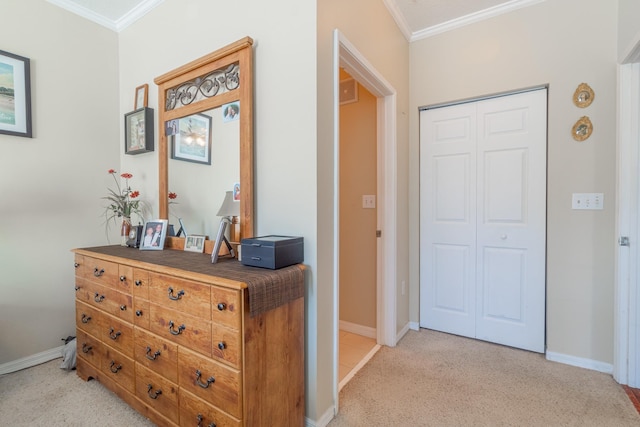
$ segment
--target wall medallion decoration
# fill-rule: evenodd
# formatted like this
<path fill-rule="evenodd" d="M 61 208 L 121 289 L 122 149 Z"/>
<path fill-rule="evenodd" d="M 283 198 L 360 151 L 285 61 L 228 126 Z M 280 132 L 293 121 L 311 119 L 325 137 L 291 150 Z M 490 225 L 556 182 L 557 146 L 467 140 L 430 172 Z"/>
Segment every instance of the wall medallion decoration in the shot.
<path fill-rule="evenodd" d="M 592 132 L 593 128 L 592 124 L 590 120 L 587 116 L 583 116 L 575 123 L 572 129 L 572 134 L 573 138 L 577 141 L 583 141 L 590 137 Z"/>
<path fill-rule="evenodd" d="M 576 90 L 573 97 L 573 101 L 576 106 L 580 108 L 585 108 L 589 106 L 593 101 L 595 97 L 594 91 L 592 89 L 589 85 L 585 83 L 581 83 Z"/>

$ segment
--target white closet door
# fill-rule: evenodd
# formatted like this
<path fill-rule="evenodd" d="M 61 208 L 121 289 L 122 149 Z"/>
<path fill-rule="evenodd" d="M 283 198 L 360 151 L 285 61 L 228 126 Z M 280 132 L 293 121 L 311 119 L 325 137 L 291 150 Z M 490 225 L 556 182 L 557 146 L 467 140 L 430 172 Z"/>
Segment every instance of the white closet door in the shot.
<path fill-rule="evenodd" d="M 545 303 L 546 181 L 546 89 L 421 112 L 421 298 L 420 326 L 544 353 Z M 463 137 L 462 127 L 452 125 L 464 122 L 470 124 Z M 459 143 L 458 151 L 450 143 Z M 469 164 L 464 164 L 462 158 L 468 159 Z M 468 175 L 461 179 L 460 172 Z"/>
<path fill-rule="evenodd" d="M 478 150 L 477 187 L 478 191 L 477 220 L 476 338 L 538 352 L 544 352 L 545 310 L 546 180 L 546 89 L 481 101 L 477 104 L 478 120 L 477 144 Z"/>
<path fill-rule="evenodd" d="M 446 108 L 430 110 L 421 113 L 421 181 L 420 185 L 421 239 L 420 264 L 421 268 L 420 323 L 423 327 L 465 336 L 475 336 L 476 228 L 476 143 L 475 139 L 476 119 L 476 104 L 464 104 Z"/>

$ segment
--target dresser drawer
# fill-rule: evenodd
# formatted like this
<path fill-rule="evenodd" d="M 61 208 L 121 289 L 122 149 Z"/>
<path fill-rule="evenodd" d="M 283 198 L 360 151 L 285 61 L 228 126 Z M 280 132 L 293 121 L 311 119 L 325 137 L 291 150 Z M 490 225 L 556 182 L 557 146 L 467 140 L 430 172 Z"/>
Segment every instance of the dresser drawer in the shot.
<path fill-rule="evenodd" d="M 135 385 L 135 393 L 138 398 L 151 407 L 174 422 L 179 424 L 178 391 L 178 386 L 150 370 L 138 364 L 137 369 Z"/>
<path fill-rule="evenodd" d="M 178 383 L 177 367 L 178 353 L 177 344 L 162 338 L 136 327 L 134 331 L 135 341 L 134 357 L 136 362 L 162 375 L 169 380 L 175 383 Z"/>
<path fill-rule="evenodd" d="M 86 304 L 76 300 L 76 325 L 85 332 L 99 338 L 100 336 L 100 312 L 96 309 Z"/>
<path fill-rule="evenodd" d="M 149 301 L 138 298 L 134 296 L 133 305 L 133 309 L 134 313 L 133 320 L 135 326 L 141 327 L 148 330 L 150 329 L 150 314 Z"/>
<path fill-rule="evenodd" d="M 99 339 L 93 336 L 88 334 L 78 328 L 76 331 L 77 356 L 85 360 L 96 368 L 99 369 L 104 358 L 104 349 Z"/>
<path fill-rule="evenodd" d="M 128 357 L 121 353 L 105 345 L 104 350 L 104 358 L 102 359 L 101 370 L 105 373 L 106 377 L 117 383 L 129 392 L 134 393 L 135 385 L 135 371 L 133 359 Z"/>
<path fill-rule="evenodd" d="M 212 321 L 218 324 L 222 324 L 235 329 L 240 329 L 241 325 L 241 319 L 242 307 L 241 292 L 215 286 L 211 286 L 211 297 Z"/>
<path fill-rule="evenodd" d="M 133 268 L 133 294 L 134 298 L 141 298 L 147 300 L 149 299 L 149 272 L 146 270 L 137 268 Z"/>
<path fill-rule="evenodd" d="M 133 324 L 133 317 L 132 296 L 114 290 L 89 281 L 85 279 L 76 278 L 76 298 L 81 301 L 86 303 L 93 307 L 97 308 Z"/>
<path fill-rule="evenodd" d="M 125 265 L 120 265 L 116 263 L 100 260 L 89 257 L 84 257 L 76 256 L 76 275 L 77 277 L 92 281 L 128 294 L 132 294 L 134 279 L 133 268 Z"/>
<path fill-rule="evenodd" d="M 151 273 L 149 275 L 149 300 L 153 303 L 159 304 L 171 309 L 186 312 L 193 316 L 206 319 L 211 321 L 211 313 L 210 286 L 200 283 L 169 276 Z"/>
<path fill-rule="evenodd" d="M 178 381 L 181 388 L 186 390 L 237 418 L 241 418 L 242 412 L 241 377 L 240 372 L 230 368 L 185 349 L 179 347 L 178 360 Z"/>
<path fill-rule="evenodd" d="M 183 312 L 168 309 L 162 306 L 156 304 L 150 303 L 150 330 L 161 337 L 181 345 L 197 351 L 207 356 L 211 357 L 211 322 L 206 320 L 191 316 Z"/>
<path fill-rule="evenodd" d="M 233 367 L 240 368 L 241 354 L 241 335 L 239 330 L 228 328 L 224 326 L 213 323 L 212 326 L 212 354 L 213 358 L 225 363 L 232 365 Z"/>
<path fill-rule="evenodd" d="M 129 357 L 133 357 L 133 347 L 134 339 L 133 326 L 118 319 L 112 316 L 104 314 L 101 318 L 101 340 L 107 345 L 119 351 Z"/>
<path fill-rule="evenodd" d="M 240 427 L 242 422 L 231 417 L 197 397 L 183 389 L 180 389 L 180 424 L 184 426 L 207 426 L 214 425 L 217 427 Z"/>

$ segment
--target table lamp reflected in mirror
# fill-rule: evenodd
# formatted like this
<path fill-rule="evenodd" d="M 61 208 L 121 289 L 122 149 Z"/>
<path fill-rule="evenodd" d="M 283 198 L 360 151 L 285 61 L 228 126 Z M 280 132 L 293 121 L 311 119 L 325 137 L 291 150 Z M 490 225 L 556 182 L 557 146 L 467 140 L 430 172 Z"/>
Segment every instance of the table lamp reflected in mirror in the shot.
<path fill-rule="evenodd" d="M 212 253 L 212 263 L 216 263 L 218 258 L 218 253 L 223 242 L 225 243 L 232 257 L 235 257 L 235 253 L 225 234 L 227 224 L 230 225 L 229 239 L 233 242 L 238 242 L 240 238 L 238 217 L 240 212 L 240 205 L 239 201 L 234 201 L 233 195 L 233 191 L 227 191 L 223 202 L 216 216 L 222 217 Z"/>

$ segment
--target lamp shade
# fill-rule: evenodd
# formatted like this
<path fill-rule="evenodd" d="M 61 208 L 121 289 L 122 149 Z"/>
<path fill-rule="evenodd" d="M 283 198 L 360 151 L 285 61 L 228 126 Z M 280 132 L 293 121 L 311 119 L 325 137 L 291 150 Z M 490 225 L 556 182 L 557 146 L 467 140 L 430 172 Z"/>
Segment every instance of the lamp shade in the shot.
<path fill-rule="evenodd" d="M 239 202 L 233 200 L 233 191 L 227 191 L 223 202 L 216 216 L 223 217 L 228 217 L 239 216 L 240 210 L 239 206 Z"/>

